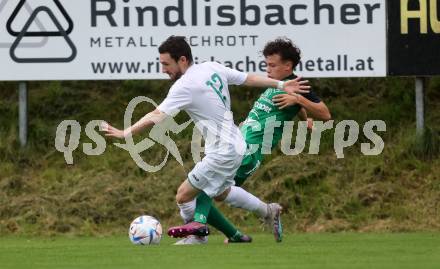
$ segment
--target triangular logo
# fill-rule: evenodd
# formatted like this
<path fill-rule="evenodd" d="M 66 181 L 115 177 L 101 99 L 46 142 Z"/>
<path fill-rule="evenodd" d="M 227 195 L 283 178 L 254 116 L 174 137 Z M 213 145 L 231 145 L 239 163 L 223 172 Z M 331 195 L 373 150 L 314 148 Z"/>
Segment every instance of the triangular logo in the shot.
<path fill-rule="evenodd" d="M 26 22 L 23 28 L 12 45 L 10 49 L 10 55 L 12 59 L 16 62 L 21 63 L 52 63 L 71 62 L 76 56 L 77 50 L 71 39 L 69 38 L 68 34 L 62 27 L 60 23 L 56 18 L 52 11 L 48 7 L 41 6 L 34 10 L 30 17 Z M 33 35 L 27 35 L 30 27 L 32 23 L 40 12 L 46 12 L 49 17 L 55 25 L 59 32 L 46 32 L 49 33 L 57 33 L 57 35 L 51 34 L 51 36 L 62 36 L 68 45 L 71 49 L 71 53 L 69 57 L 62 58 L 58 57 L 52 58 L 20 58 L 16 56 L 15 52 L 24 36 L 35 36 Z"/>
<path fill-rule="evenodd" d="M 25 4 L 27 0 L 20 0 L 19 4 L 16 7 L 7 22 L 7 30 L 10 34 L 14 36 L 18 36 L 21 32 L 14 31 L 12 28 L 12 24 L 15 19 L 22 8 Z M 73 28 L 73 22 L 72 20 L 64 8 L 59 1 L 60 0 L 53 0 L 55 4 L 65 18 L 68 23 L 68 29 L 63 31 L 68 35 L 72 32 Z M 47 36 L 45 37 L 52 36 L 60 36 L 64 35 L 61 32 L 57 31 L 37 31 L 39 32 L 28 31 L 25 36 Z"/>
<path fill-rule="evenodd" d="M 41 41 L 37 42 L 36 41 L 27 43 L 23 42 L 20 45 L 21 48 L 39 48 L 43 47 L 47 44 L 48 38 L 49 37 L 43 37 L 42 36 Z M 35 21 L 38 28 L 42 32 L 46 31 L 46 29 L 38 18 L 37 17 Z M 32 14 L 33 10 L 31 6 L 26 2 L 25 2 L 23 8 L 28 12 L 29 16 Z M 0 42 L 0 48 L 10 48 L 12 44 L 12 42 Z M 3 0 L 0 4 L 0 15 L 8 3 L 8 0 Z"/>

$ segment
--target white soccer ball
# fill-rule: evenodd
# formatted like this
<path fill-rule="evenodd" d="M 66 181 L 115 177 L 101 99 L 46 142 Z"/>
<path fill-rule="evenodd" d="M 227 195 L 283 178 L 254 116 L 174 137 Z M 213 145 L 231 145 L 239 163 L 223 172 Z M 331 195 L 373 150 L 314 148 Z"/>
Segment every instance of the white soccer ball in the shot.
<path fill-rule="evenodd" d="M 159 244 L 162 237 L 162 227 L 159 221 L 155 218 L 147 215 L 143 215 L 136 218 L 131 224 L 128 232 L 130 241 L 136 245 L 146 245 Z"/>

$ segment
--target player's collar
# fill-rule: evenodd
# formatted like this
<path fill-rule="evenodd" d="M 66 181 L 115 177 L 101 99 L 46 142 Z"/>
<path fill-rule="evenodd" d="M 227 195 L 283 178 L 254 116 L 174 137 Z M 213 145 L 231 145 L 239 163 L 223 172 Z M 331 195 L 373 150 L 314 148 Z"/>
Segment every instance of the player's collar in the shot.
<path fill-rule="evenodd" d="M 292 74 L 284 78 L 283 81 L 295 79 L 297 76 L 296 75 L 292 73 Z"/>
<path fill-rule="evenodd" d="M 193 68 L 196 64 L 192 63 L 187 67 L 186 71 L 184 72 L 187 73 L 185 72 Z"/>

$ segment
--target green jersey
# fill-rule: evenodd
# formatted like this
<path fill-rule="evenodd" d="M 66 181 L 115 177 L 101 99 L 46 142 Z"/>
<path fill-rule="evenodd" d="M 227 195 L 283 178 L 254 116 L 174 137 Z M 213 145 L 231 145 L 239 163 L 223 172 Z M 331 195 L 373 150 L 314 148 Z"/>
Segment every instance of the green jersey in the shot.
<path fill-rule="evenodd" d="M 295 105 L 280 109 L 273 103 L 272 98 L 279 94 L 286 94 L 286 92 L 275 88 L 268 88 L 258 99 L 254 104 L 247 118 L 241 127 L 241 131 L 245 139 L 249 151 L 244 157 L 241 165 L 236 174 L 235 182 L 237 186 L 241 186 L 246 179 L 259 167 L 263 158 L 261 152 L 262 148 L 273 149 L 278 143 L 282 137 L 285 122 L 293 119 L 301 109 L 301 105 Z M 321 101 L 312 91 L 306 94 L 302 94 L 304 97 L 313 102 L 318 103 Z M 265 134 L 265 130 L 273 130 L 273 134 L 266 132 L 269 137 L 265 139 Z M 252 145 L 257 145 L 258 149 L 256 151 L 249 146 Z M 296 79 L 295 75 L 294 74 L 285 79 Z M 263 145 L 266 141 L 267 145 Z"/>
<path fill-rule="evenodd" d="M 285 122 L 293 119 L 301 109 L 301 105 L 295 105 L 280 109 L 273 103 L 272 98 L 279 94 L 286 94 L 285 91 L 274 88 L 268 88 L 259 98 L 254 104 L 247 118 L 241 128 L 241 131 L 248 145 L 253 144 L 259 145 L 259 153 L 263 147 L 272 149 L 281 140 Z M 318 104 L 321 101 L 311 90 L 310 92 L 302 95 L 309 100 Z M 273 130 L 273 139 L 267 141 L 268 145 L 263 145 L 266 128 L 268 130 Z M 296 75 L 293 74 L 285 79 L 286 80 L 296 79 Z"/>
<path fill-rule="evenodd" d="M 272 141 L 266 141 L 272 145 L 264 145 L 272 148 L 277 145 L 282 136 L 285 121 L 290 121 L 298 113 L 302 106 L 296 105 L 290 106 L 281 110 L 273 103 L 272 98 L 279 94 L 286 94 L 286 92 L 275 88 L 268 88 L 258 99 L 254 104 L 247 118 L 241 128 L 241 130 L 247 144 L 255 144 L 259 145 L 259 151 L 263 145 L 265 130 L 273 130 L 273 137 Z"/>

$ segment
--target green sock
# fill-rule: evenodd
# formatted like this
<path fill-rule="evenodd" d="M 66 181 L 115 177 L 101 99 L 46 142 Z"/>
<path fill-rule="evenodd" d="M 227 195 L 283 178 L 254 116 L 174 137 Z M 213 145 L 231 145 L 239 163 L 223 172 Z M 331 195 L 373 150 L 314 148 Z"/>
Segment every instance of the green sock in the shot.
<path fill-rule="evenodd" d="M 230 222 L 228 220 L 216 207 L 212 205 L 208 218 L 208 223 L 220 231 L 228 238 L 230 238 L 241 237 L 242 235 L 236 227 Z"/>
<path fill-rule="evenodd" d="M 212 205 L 212 199 L 207 195 L 203 192 L 201 192 L 197 197 L 196 201 L 196 205 L 194 217 L 194 221 L 205 224 L 207 223 L 208 216 L 209 216 Z"/>

